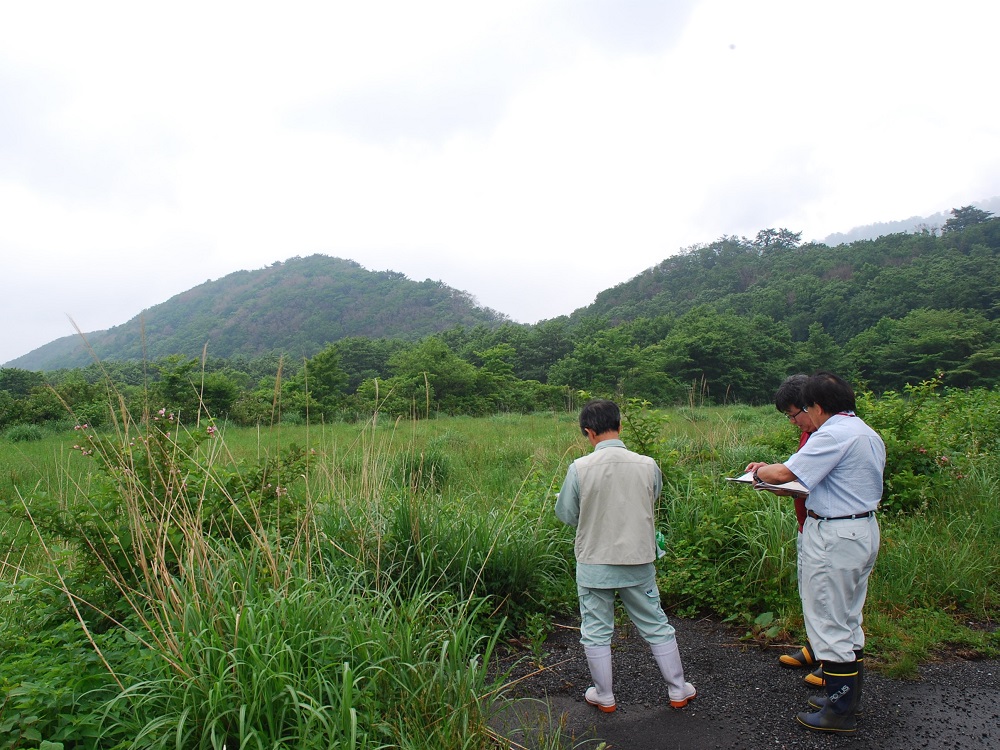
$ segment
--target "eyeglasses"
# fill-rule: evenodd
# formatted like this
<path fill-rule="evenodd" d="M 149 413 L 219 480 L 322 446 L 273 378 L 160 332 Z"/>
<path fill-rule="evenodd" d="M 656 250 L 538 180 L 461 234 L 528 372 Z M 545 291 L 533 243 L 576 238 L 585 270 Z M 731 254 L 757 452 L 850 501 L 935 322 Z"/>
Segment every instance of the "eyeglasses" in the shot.
<path fill-rule="evenodd" d="M 786 414 L 788 419 L 793 422 L 799 415 L 803 413 L 807 413 L 807 409 L 801 409 L 794 414 Z"/>

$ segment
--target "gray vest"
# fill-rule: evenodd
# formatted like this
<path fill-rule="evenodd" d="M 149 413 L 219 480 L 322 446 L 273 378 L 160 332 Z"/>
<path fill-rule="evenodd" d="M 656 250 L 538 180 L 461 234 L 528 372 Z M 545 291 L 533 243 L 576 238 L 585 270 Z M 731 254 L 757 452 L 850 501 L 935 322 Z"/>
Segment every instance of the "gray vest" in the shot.
<path fill-rule="evenodd" d="M 580 514 L 575 543 L 575 555 L 578 562 L 587 564 L 632 565 L 652 562 L 656 559 L 655 538 L 655 490 L 659 469 L 654 460 L 620 447 L 607 447 L 576 460 L 574 464 L 578 476 L 580 496 Z"/>

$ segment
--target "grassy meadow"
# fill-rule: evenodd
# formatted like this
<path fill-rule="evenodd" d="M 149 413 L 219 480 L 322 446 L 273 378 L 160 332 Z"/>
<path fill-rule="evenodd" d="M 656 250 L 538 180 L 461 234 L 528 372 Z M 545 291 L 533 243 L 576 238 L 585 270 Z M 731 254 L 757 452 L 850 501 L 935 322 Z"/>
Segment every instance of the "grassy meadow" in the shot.
<path fill-rule="evenodd" d="M 541 651 L 554 621 L 576 612 L 571 530 L 555 520 L 552 505 L 568 463 L 590 449 L 577 430 L 575 413 L 512 415 L 238 428 L 207 419 L 186 423 L 155 409 L 140 417 L 117 412 L 112 427 L 98 432 L 79 425 L 46 432 L 37 440 L 0 442 L 0 748 L 482 748 L 506 746 L 487 723 L 504 694 L 505 675 L 495 668 L 497 643 L 517 637 L 530 653 Z M 995 657 L 1000 651 L 995 622 L 1000 604 L 999 398 L 989 391 L 945 392 L 929 386 L 862 402 L 861 414 L 886 437 L 890 457 L 881 552 L 871 584 L 865 621 L 872 663 L 902 677 L 943 651 Z M 803 634 L 795 584 L 795 530 L 790 501 L 723 482 L 753 460 L 783 460 L 797 445 L 797 435 L 774 407 L 709 406 L 654 410 L 633 400 L 625 404 L 625 442 L 657 459 L 666 475 L 658 522 L 668 547 L 657 568 L 665 605 L 674 615 L 711 614 L 740 625 L 749 641 L 796 644 Z M 553 748 L 570 746 L 556 729 L 543 741 Z"/>

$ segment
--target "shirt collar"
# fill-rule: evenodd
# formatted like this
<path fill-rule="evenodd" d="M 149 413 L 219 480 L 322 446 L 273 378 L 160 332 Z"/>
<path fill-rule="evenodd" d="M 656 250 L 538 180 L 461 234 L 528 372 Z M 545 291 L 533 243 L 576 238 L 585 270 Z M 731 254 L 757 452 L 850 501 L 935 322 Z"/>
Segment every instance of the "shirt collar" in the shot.
<path fill-rule="evenodd" d="M 856 416 L 853 412 L 839 412 L 830 416 L 824 424 L 823 427 L 827 426 L 829 424 L 835 424 L 839 422 Z"/>
<path fill-rule="evenodd" d="M 599 450 L 610 447 L 615 447 L 624 448 L 625 446 L 624 442 L 619 439 L 608 439 L 603 441 L 602 441 L 595 446 L 594 451 Z"/>

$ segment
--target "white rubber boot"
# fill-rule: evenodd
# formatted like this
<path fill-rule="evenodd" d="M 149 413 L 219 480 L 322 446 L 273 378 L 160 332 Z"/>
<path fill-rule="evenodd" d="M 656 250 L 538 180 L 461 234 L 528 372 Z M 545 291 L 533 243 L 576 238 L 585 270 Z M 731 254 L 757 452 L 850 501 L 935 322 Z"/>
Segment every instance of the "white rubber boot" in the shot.
<path fill-rule="evenodd" d="M 672 708 L 682 708 L 697 696 L 697 691 L 691 683 L 685 682 L 683 668 L 675 638 L 663 643 L 649 645 L 662 675 L 668 686 L 668 694 Z"/>
<path fill-rule="evenodd" d="M 604 646 L 585 646 L 585 652 L 594 685 L 586 690 L 585 699 L 587 703 L 595 706 L 603 712 L 613 712 L 617 709 L 612 689 L 612 661 L 610 644 Z"/>

